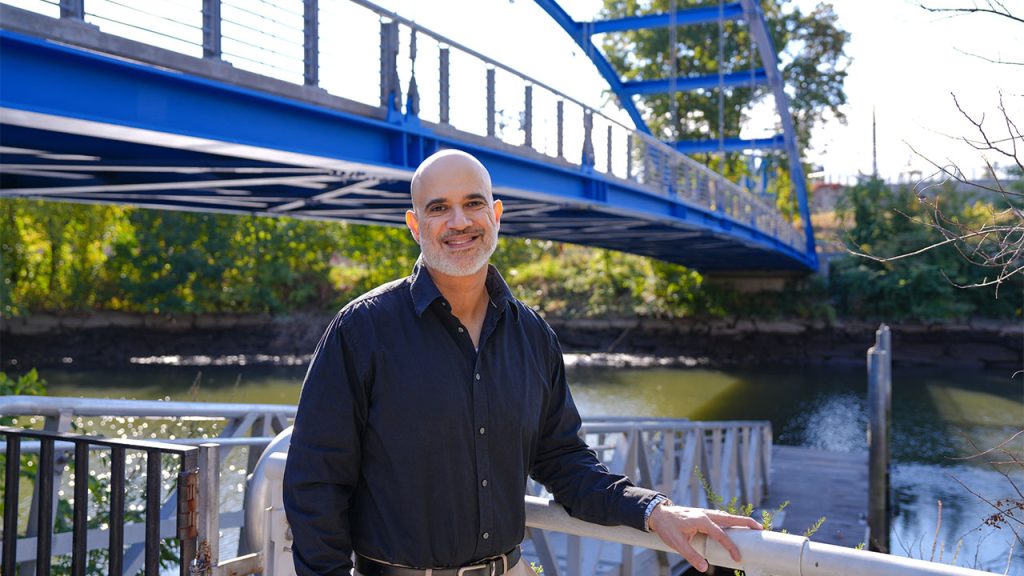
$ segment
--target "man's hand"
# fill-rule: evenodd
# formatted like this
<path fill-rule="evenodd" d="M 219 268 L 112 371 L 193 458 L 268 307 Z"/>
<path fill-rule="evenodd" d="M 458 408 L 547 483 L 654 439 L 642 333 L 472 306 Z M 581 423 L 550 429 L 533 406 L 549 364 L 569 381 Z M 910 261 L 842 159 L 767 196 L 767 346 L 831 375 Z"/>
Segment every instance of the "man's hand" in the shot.
<path fill-rule="evenodd" d="M 659 505 L 652 512 L 649 519 L 649 527 L 660 537 L 663 542 L 683 556 L 690 564 L 702 572 L 708 570 L 708 563 L 690 544 L 691 539 L 698 533 L 702 533 L 720 543 L 738 563 L 741 559 L 739 552 L 735 545 L 727 536 L 722 527 L 740 527 L 761 530 L 762 525 L 752 518 L 734 515 L 719 511 L 676 506 Z"/>

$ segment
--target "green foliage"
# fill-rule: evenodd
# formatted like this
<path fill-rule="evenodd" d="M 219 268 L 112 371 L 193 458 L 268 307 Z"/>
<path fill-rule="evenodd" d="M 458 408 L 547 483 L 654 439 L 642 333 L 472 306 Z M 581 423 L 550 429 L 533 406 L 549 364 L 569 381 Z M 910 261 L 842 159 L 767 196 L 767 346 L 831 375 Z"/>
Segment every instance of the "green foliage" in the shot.
<path fill-rule="evenodd" d="M 374 286 L 409 274 L 420 251 L 406 229 L 290 219 L 170 212 L 0 199 L 0 265 L 0 301 L 4 317 L 37 312 L 72 313 L 96 309 L 148 313 L 286 313 L 334 310 Z M 1021 315 L 1013 287 L 996 301 L 987 290 L 959 290 L 942 277 L 943 272 L 959 284 L 976 280 L 977 274 L 952 248 L 932 251 L 919 257 L 887 263 L 851 257 L 832 263 L 830 285 L 817 276 L 791 281 L 782 292 L 741 293 L 685 267 L 635 255 L 548 241 L 503 237 L 493 260 L 518 298 L 547 315 L 558 317 L 708 317 L 836 319 L 837 313 L 846 317 L 942 320 L 977 315 L 1008 318 Z M 920 248 L 937 239 L 931 230 L 892 211 L 898 209 L 915 218 L 927 217 L 909 190 L 890 191 L 884 185 L 867 182 L 851 190 L 838 211 L 848 226 L 850 243 L 859 251 L 886 256 Z M 952 198 L 943 205 L 966 221 L 991 218 L 990 204 L 976 198 Z"/>
<path fill-rule="evenodd" d="M 811 526 L 804 531 L 803 536 L 809 538 L 818 531 L 823 524 L 826 520 L 826 516 L 822 516 Z"/>
<path fill-rule="evenodd" d="M 606 250 L 541 241 L 506 238 L 502 240 L 502 246 L 496 254 L 495 263 L 502 270 L 514 294 L 523 301 L 546 314 L 563 317 L 618 316 L 640 315 L 674 317 L 690 316 L 707 313 L 712 304 L 701 292 L 702 279 L 699 274 L 682 266 L 662 262 L 648 258 Z"/>
<path fill-rule="evenodd" d="M 4 199 L 0 201 L 0 273 L 0 313 L 11 317 L 34 311 L 73 312 L 100 309 L 158 313 L 245 312 L 279 312 L 331 309 L 376 285 L 408 273 L 419 251 L 405 230 L 312 221 L 133 209 Z"/>
<path fill-rule="evenodd" d="M 1011 281 L 1012 286 L 1003 288 L 1007 297 L 995 299 L 991 290 L 958 288 L 978 281 L 983 272 L 969 263 L 953 245 L 945 245 L 905 259 L 882 261 L 852 255 L 833 262 L 830 271 L 831 288 L 838 312 L 843 315 L 891 320 L 946 320 L 977 316 L 1012 318 L 1021 316 L 1021 302 L 1012 296 L 1020 294 L 1024 284 L 1019 276 Z M 851 250 L 881 258 L 888 258 L 914 252 L 943 240 L 943 236 L 930 225 L 934 216 L 906 185 L 895 190 L 879 180 L 867 180 L 850 189 L 841 199 L 836 211 L 843 223 Z M 991 202 L 945 188 L 939 191 L 945 216 L 970 226 L 978 226 L 992 216 Z"/>
<path fill-rule="evenodd" d="M 38 377 L 38 372 L 34 368 L 16 378 L 8 376 L 5 372 L 0 372 L 0 396 L 22 395 L 37 396 L 42 396 L 46 395 L 46 381 Z M 13 426 L 16 419 L 12 416 L 0 416 L 0 426 Z"/>

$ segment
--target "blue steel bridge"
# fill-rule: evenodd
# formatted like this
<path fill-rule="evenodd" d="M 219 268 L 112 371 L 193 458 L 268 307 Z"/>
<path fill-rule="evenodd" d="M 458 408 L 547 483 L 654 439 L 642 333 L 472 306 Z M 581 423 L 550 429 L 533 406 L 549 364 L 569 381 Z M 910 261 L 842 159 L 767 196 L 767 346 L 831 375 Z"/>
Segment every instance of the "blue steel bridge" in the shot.
<path fill-rule="evenodd" d="M 152 208 L 342 220 L 362 224 L 399 226 L 403 224 L 412 172 L 421 160 L 440 148 L 461 148 L 478 156 L 491 171 L 496 196 L 504 200 L 503 234 L 610 248 L 680 263 L 701 271 L 812 271 L 817 265 L 797 144 L 776 57 L 758 0 L 745 0 L 665 14 L 594 22 L 576 22 L 553 0 L 535 0 L 592 61 L 633 123 L 629 126 L 497 61 L 364 0 L 163 0 L 159 3 L 104 0 L 24 0 L 0 4 L 0 196 L 86 203 L 124 204 Z M 594 34 L 737 19 L 749 27 L 763 67 L 711 76 L 624 82 L 591 40 Z M 665 143 L 651 135 L 636 106 L 635 96 L 671 90 L 720 89 L 752 82 L 769 86 L 783 132 L 768 139 Z M 763 181 L 732 182 L 688 157 L 686 152 L 782 148 L 798 198 L 803 229 L 797 229 L 778 213 Z M 370 86 L 359 95 L 351 95 L 354 86 Z"/>

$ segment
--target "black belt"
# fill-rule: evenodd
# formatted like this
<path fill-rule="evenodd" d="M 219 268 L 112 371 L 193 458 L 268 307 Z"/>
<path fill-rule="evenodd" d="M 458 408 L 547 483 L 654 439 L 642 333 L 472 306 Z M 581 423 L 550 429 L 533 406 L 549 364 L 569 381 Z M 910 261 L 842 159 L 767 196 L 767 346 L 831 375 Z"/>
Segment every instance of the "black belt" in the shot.
<path fill-rule="evenodd" d="M 506 573 L 520 560 L 521 554 L 518 546 L 508 553 L 493 557 L 484 559 L 472 564 L 458 568 L 445 568 L 423 569 L 399 566 L 383 563 L 360 555 L 356 555 L 355 569 L 364 576 L 499 576 Z"/>

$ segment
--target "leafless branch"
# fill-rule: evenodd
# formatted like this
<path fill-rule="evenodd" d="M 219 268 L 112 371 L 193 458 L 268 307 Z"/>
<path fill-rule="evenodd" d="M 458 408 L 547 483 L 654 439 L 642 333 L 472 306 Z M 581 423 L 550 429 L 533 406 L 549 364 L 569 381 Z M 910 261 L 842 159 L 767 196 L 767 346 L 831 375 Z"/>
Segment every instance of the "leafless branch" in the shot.
<path fill-rule="evenodd" d="M 948 476 L 959 484 L 963 488 L 971 494 L 995 510 L 997 514 L 1001 514 L 1005 518 L 1023 526 L 1024 526 L 1024 520 L 1017 518 L 1011 514 L 1006 514 L 1014 509 L 1012 508 L 1004 508 L 997 505 L 969 487 L 965 483 L 955 476 L 948 474 Z M 1008 522 L 1006 524 L 1014 534 L 1018 540 L 1022 538 L 1017 532 L 1013 525 Z"/>
<path fill-rule="evenodd" d="M 1000 59 L 995 59 L 956 48 L 954 49 L 962 54 L 983 60 L 994 64 L 1007 65 L 1011 65 L 1024 66 L 1024 62 L 1020 62 L 1008 61 Z"/>
<path fill-rule="evenodd" d="M 968 460 L 975 459 L 1002 448 L 1024 433 L 1024 428 L 1011 436 L 999 444 L 993 447 L 980 452 L 977 452 L 969 456 L 961 457 L 952 457 L 951 460 Z M 978 448 L 972 440 L 961 432 L 961 437 L 967 441 L 977 450 Z"/>
<path fill-rule="evenodd" d="M 991 449 L 976 454 L 967 458 L 976 458 L 993 450 L 997 450 L 1009 456 L 1011 460 L 1024 469 L 1024 463 L 1019 460 L 1005 448 L 1008 443 L 1024 432 L 1024 430 L 1018 432 L 999 445 Z M 1024 494 L 1013 479 L 1003 470 L 997 467 L 995 462 L 989 462 L 989 464 L 995 471 L 1003 476 L 1022 500 L 1024 500 Z M 974 450 L 979 450 L 978 445 L 968 436 L 958 429 L 958 432 L 961 437 L 969 443 Z"/>
<path fill-rule="evenodd" d="M 995 15 L 1019 22 L 1024 24 L 1024 19 L 1013 14 L 1000 2 L 994 1 L 987 1 L 988 7 L 956 8 L 936 8 L 927 6 L 923 4 L 918 4 L 921 8 L 929 12 L 936 13 L 944 13 L 956 15 L 967 14 L 975 14 L 982 13 Z"/>
<path fill-rule="evenodd" d="M 921 190 L 925 191 L 940 186 L 948 182 L 953 181 L 981 191 L 986 191 L 1011 196 L 1017 196 L 1024 197 L 1024 193 L 1008 190 L 1000 186 L 996 187 L 988 186 L 980 182 L 969 180 L 955 164 L 940 165 L 926 155 L 920 152 L 911 144 L 904 142 L 914 154 L 931 164 L 936 171 L 929 175 L 928 179 L 922 180 L 919 186 L 928 180 L 940 175 L 944 175 L 943 181 L 936 183 L 930 183 Z M 972 141 L 965 138 L 959 138 L 976 149 L 984 149 L 978 141 Z M 1013 138 L 1008 138 L 994 142 L 1006 142 Z"/>

